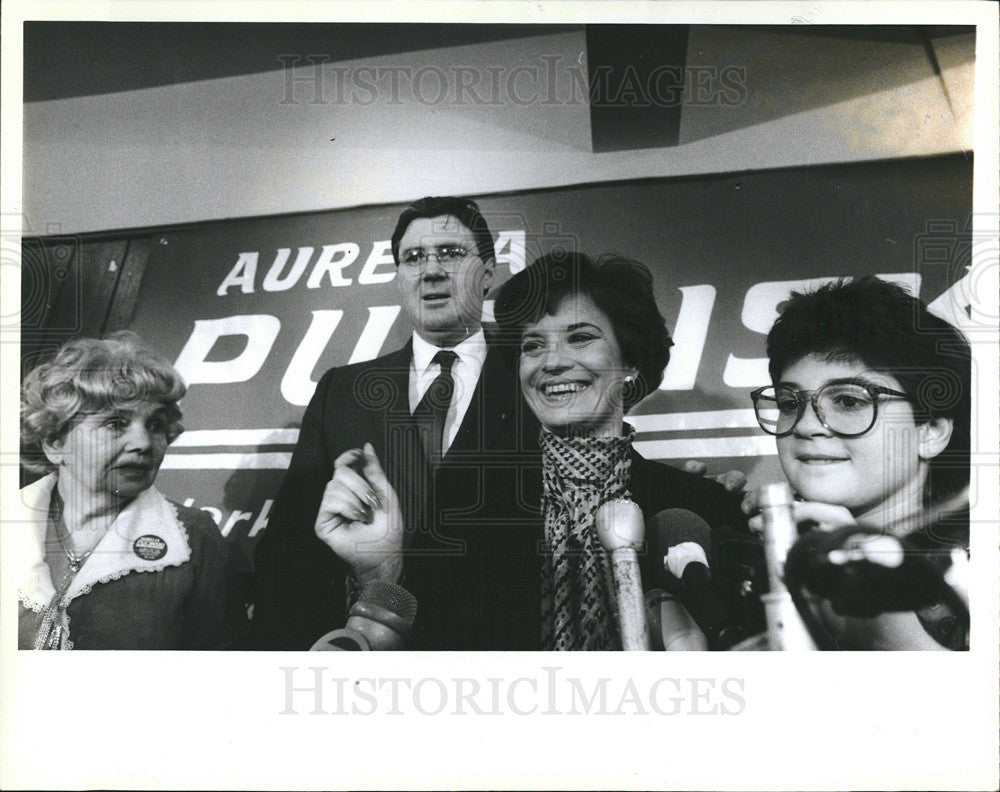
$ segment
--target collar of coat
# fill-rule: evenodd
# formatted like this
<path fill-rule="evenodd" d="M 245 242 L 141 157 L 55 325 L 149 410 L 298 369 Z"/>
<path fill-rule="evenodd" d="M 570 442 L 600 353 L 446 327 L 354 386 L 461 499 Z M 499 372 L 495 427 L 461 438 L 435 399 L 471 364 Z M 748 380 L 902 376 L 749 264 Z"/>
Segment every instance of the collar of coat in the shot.
<path fill-rule="evenodd" d="M 186 563 L 192 555 L 187 531 L 178 517 L 176 508 L 154 487 L 150 487 L 128 504 L 117 516 L 73 580 L 63 599 L 64 604 L 88 592 L 94 585 L 116 579 L 133 572 L 151 572 Z M 56 474 L 51 474 L 21 490 L 21 507 L 26 509 L 18 543 L 16 576 L 20 601 L 31 610 L 40 611 L 49 605 L 56 590 L 45 558 L 45 541 L 51 497 L 57 479 Z"/>

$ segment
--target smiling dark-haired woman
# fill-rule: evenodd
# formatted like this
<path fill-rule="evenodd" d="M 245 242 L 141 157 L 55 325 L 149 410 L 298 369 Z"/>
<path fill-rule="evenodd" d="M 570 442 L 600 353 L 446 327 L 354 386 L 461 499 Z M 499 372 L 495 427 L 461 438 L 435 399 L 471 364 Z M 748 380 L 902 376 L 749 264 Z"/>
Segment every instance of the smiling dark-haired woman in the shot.
<path fill-rule="evenodd" d="M 478 519 L 476 535 L 507 531 L 518 537 L 516 553 L 505 538 L 475 560 L 487 573 L 471 564 L 468 546 L 449 549 L 453 597 L 461 601 L 469 575 L 489 576 L 507 589 L 505 627 L 518 641 L 517 648 L 552 650 L 614 650 L 623 648 L 610 560 L 598 536 L 594 518 L 603 503 L 630 496 L 648 522 L 670 509 L 699 533 L 701 549 L 686 548 L 687 558 L 710 562 L 715 611 L 701 613 L 702 636 L 681 607 L 661 591 L 653 609 L 663 622 L 650 630 L 652 648 L 720 648 L 763 625 L 759 605 L 740 596 L 745 561 L 759 546 L 745 528 L 738 497 L 714 480 L 643 459 L 632 447 L 633 429 L 624 422 L 624 413 L 658 386 L 669 358 L 670 337 L 654 297 L 650 272 L 640 263 L 613 256 L 595 261 L 582 254 L 545 255 L 511 278 L 497 293 L 494 313 L 499 327 L 495 343 L 516 358 L 522 394 L 541 426 L 523 414 L 523 451 L 500 461 L 517 469 L 513 487 L 496 492 L 479 483 L 483 497 L 516 501 L 520 516 L 512 525 Z M 315 522 L 316 535 L 352 566 L 355 578 L 398 577 L 405 553 L 404 536 L 415 528 L 444 537 L 465 514 L 446 515 L 441 525 L 406 526 L 399 499 L 370 444 L 344 453 L 335 464 L 335 474 L 327 486 L 327 516 Z M 645 591 L 669 587 L 663 560 L 667 549 L 656 530 L 649 530 L 639 562 Z M 504 636 L 490 601 L 472 599 L 470 606 L 457 609 L 476 629 Z M 511 613 L 518 621 L 517 630 L 510 630 Z M 533 452 L 537 437 L 542 454 Z"/>
<path fill-rule="evenodd" d="M 543 540 L 542 579 L 542 648 L 568 650 L 621 649 L 609 559 L 598 539 L 594 517 L 603 503 L 627 496 L 639 505 L 648 524 L 663 510 L 678 509 L 695 513 L 711 527 L 706 550 L 721 602 L 735 602 L 737 533 L 741 521 L 736 498 L 717 483 L 644 458 L 632 448 L 634 429 L 624 421 L 625 412 L 658 387 L 669 359 L 670 337 L 654 297 L 650 271 L 641 263 L 611 255 L 595 261 L 580 253 L 551 253 L 512 277 L 498 292 L 494 311 L 499 326 L 516 340 L 519 377 L 524 398 L 541 423 Z M 640 562 L 644 589 L 664 587 L 663 561 L 666 550 L 655 530 L 647 530 Z M 725 636 L 711 635 L 712 641 L 726 641 Z"/>
<path fill-rule="evenodd" d="M 208 514 L 170 502 L 153 486 L 167 447 L 182 431 L 178 402 L 187 390 L 178 373 L 157 354 L 143 347 L 134 334 L 120 333 L 103 340 L 81 338 L 65 343 L 51 361 L 34 368 L 23 381 L 21 399 L 22 463 L 29 469 L 48 474 L 21 491 L 21 505 L 26 511 L 18 541 L 19 649 L 240 649 L 246 638 L 246 611 L 228 546 Z"/>

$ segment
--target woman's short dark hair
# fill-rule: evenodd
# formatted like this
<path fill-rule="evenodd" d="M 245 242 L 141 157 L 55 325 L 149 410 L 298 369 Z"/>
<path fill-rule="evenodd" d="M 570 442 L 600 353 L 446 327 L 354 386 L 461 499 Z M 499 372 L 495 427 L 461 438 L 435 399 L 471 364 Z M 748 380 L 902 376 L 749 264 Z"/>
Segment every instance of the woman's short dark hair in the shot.
<path fill-rule="evenodd" d="M 476 202 L 470 199 L 451 196 L 423 197 L 410 205 L 401 213 L 391 239 L 391 248 L 394 260 L 399 265 L 399 244 L 409 225 L 415 220 L 421 218 L 433 218 L 449 215 L 454 217 L 470 230 L 476 242 L 479 256 L 484 263 L 496 258 L 493 236 Z"/>
<path fill-rule="evenodd" d="M 60 438 L 71 428 L 77 414 L 110 410 L 131 402 L 148 401 L 163 404 L 168 412 L 167 440 L 171 443 L 183 430 L 178 402 L 186 392 L 186 386 L 175 368 L 157 353 L 144 346 L 136 333 L 121 330 L 104 339 L 76 338 L 63 344 L 52 359 L 34 368 L 24 379 L 21 390 L 21 442 L 23 467 L 36 472 L 47 472 L 53 468 L 42 451 L 42 444 Z"/>
<path fill-rule="evenodd" d="M 554 315 L 564 297 L 580 294 L 589 298 L 610 320 L 624 363 L 638 370 L 636 386 L 625 390 L 625 409 L 630 408 L 658 387 L 669 359 L 672 341 L 654 297 L 651 272 L 640 262 L 608 254 L 595 262 L 585 254 L 574 252 L 552 252 L 540 257 L 528 267 L 511 278 L 497 291 L 494 313 L 497 324 L 504 330 L 520 336 L 526 325 L 536 322 L 545 315 Z"/>
<path fill-rule="evenodd" d="M 930 462 L 928 502 L 933 503 L 961 492 L 969 484 L 971 348 L 961 330 L 929 312 L 925 304 L 898 285 L 871 276 L 833 282 L 807 293 L 792 293 L 767 337 L 770 379 L 777 384 L 787 368 L 812 353 L 828 360 L 853 360 L 894 377 L 909 396 L 918 424 L 937 418 L 950 418 L 954 425 L 951 439 L 945 451 Z"/>

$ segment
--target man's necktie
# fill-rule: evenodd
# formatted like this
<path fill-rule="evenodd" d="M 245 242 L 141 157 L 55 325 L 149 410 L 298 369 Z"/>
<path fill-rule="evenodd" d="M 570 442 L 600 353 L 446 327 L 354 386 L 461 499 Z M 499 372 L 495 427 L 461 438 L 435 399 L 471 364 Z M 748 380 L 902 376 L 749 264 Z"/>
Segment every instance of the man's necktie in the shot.
<path fill-rule="evenodd" d="M 441 371 L 430 385 L 413 413 L 413 418 L 419 429 L 422 442 L 429 461 L 433 464 L 440 462 L 443 448 L 443 435 L 446 418 L 454 392 L 454 382 L 451 371 L 458 356 L 455 352 L 447 350 L 439 350 L 431 361 L 440 365 Z"/>

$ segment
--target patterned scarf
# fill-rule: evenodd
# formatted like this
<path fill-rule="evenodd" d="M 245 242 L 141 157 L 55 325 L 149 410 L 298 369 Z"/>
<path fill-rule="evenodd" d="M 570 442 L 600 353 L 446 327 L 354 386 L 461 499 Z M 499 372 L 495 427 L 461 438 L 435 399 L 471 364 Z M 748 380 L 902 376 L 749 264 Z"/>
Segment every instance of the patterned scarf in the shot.
<path fill-rule="evenodd" d="M 543 501 L 546 553 L 542 568 L 542 647 L 546 650 L 609 650 L 621 648 L 611 566 L 597 536 L 595 518 L 598 507 L 608 500 L 629 496 L 628 487 L 631 460 L 629 452 L 634 431 L 627 423 L 625 437 L 562 437 L 543 429 L 540 433 L 540 443 L 543 454 Z"/>

